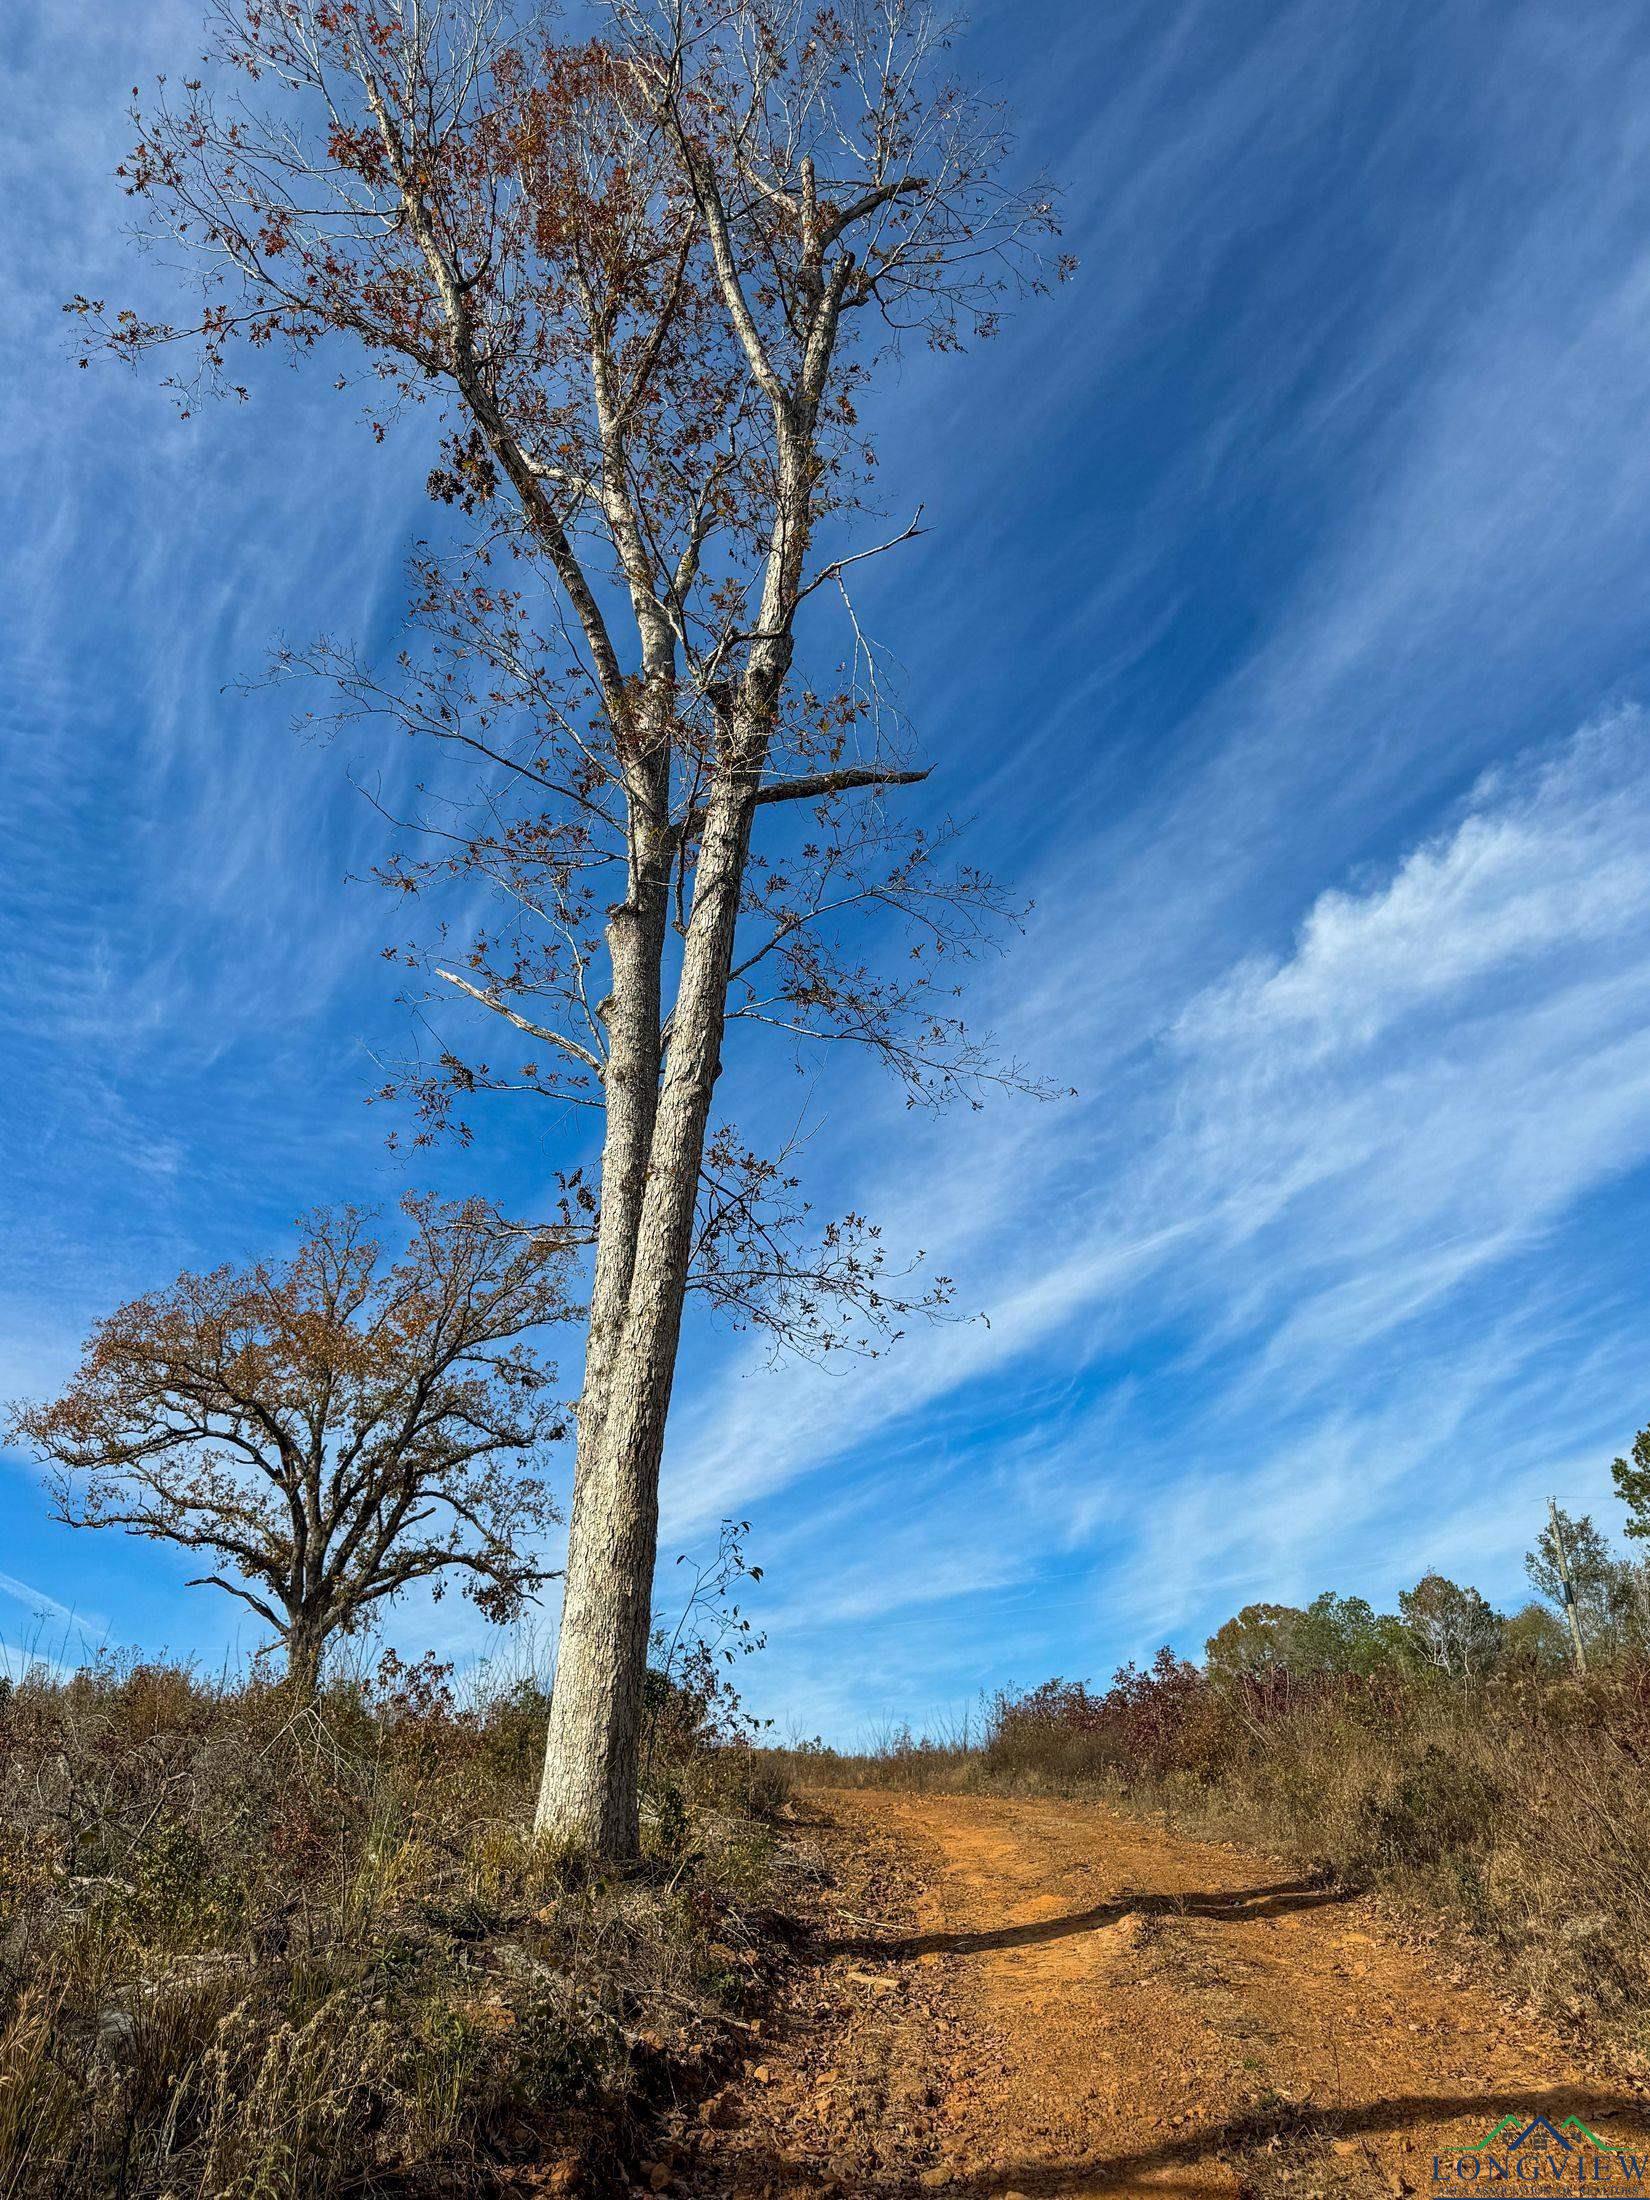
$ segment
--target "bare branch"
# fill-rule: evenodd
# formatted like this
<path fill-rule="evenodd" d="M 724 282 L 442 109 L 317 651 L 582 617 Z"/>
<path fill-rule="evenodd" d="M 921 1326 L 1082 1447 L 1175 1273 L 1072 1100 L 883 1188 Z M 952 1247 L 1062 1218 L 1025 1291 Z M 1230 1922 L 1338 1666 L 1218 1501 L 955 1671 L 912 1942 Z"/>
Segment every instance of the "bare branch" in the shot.
<path fill-rule="evenodd" d="M 600 1078 L 603 1074 L 603 1065 L 599 1057 L 566 1035 L 534 1023 L 511 1008 L 494 993 L 476 987 L 453 971 L 437 966 L 436 975 L 526 1034 L 558 1048 L 575 1058 Z"/>

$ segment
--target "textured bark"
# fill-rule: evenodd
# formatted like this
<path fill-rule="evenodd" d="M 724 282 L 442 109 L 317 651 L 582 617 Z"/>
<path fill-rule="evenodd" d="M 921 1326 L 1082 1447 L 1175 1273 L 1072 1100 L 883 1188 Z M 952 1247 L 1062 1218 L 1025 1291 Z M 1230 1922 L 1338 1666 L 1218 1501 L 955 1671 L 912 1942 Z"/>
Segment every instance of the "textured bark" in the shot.
<path fill-rule="evenodd" d="M 326 1630 L 318 1625 L 306 1625 L 300 1620 L 293 1623 L 287 1638 L 285 1685 L 296 1707 L 306 1708 L 314 1704 L 319 1694 L 321 1669 Z"/>
<path fill-rule="evenodd" d="M 639 1842 L 637 1779 L 638 1742 L 657 1537 L 658 1457 L 597 1442 L 587 1455 L 581 1442 L 569 1540 L 567 1584 L 536 1827 L 554 1842 L 622 1860 L 636 1855 Z"/>
<path fill-rule="evenodd" d="M 656 1560 L 659 1475 L 686 1288 L 696 1194 L 710 1108 L 720 1069 L 726 995 L 751 818 L 753 780 L 744 775 L 718 787 L 706 822 L 667 1067 L 655 1113 L 643 1196 L 631 1246 L 629 1287 L 622 1327 L 601 1356 L 599 1393 L 581 1417 L 561 1635 L 536 1825 L 549 1838 L 623 1859 L 638 1849 L 637 1749 Z"/>

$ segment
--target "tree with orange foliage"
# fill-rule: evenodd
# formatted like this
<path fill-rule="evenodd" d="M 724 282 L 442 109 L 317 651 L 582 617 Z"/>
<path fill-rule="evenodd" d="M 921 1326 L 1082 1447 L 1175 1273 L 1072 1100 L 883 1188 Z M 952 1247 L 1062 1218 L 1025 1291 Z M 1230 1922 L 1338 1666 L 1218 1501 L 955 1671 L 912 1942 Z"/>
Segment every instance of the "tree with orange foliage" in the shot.
<path fill-rule="evenodd" d="M 56 1402 L 13 1410 L 9 1429 L 49 1462 L 56 1515 L 72 1526 L 117 1527 L 203 1554 L 215 1570 L 200 1578 L 246 1603 L 279 1639 L 295 1695 L 313 1700 L 329 1641 L 357 1630 L 388 1600 L 421 1581 L 438 1597 L 455 1574 L 488 1617 L 507 1621 L 548 1581 L 540 1538 L 556 1517 L 547 1483 L 533 1470 L 545 1446 L 563 1434 L 564 1413 L 551 1394 L 555 1371 L 522 1339 L 566 1314 L 567 1244 L 556 1232 L 520 1233 L 478 1201 L 449 1206 L 408 1199 L 409 1248 L 390 1263 L 355 1208 L 313 1214 L 290 1260 L 181 1276 L 171 1286 L 121 1306 L 95 1327 L 77 1374 Z"/>
<path fill-rule="evenodd" d="M 924 1106 L 1027 1081 L 960 1021 L 953 972 L 1014 914 L 989 878 L 952 858 L 950 830 L 900 827 L 887 798 L 928 776 L 904 754 L 846 594 L 854 566 L 918 530 L 860 527 L 876 465 L 859 413 L 872 372 L 910 339 L 946 351 L 993 332 L 1004 295 L 1042 287 L 1055 211 L 1045 186 L 1010 187 L 1003 118 L 952 78 L 949 23 L 920 0 L 606 0 L 597 38 L 560 40 L 545 9 L 475 0 L 215 0 L 212 75 L 161 93 L 124 175 L 160 230 L 193 257 L 204 287 L 199 315 L 178 325 L 74 302 L 110 349 L 129 358 L 192 339 L 198 364 L 178 386 L 226 385 L 233 346 L 364 350 L 386 410 L 433 401 L 446 437 L 430 488 L 476 522 L 467 553 L 417 565 L 420 641 L 386 678 L 331 641 L 284 660 L 335 682 L 346 713 L 384 717 L 475 771 L 474 805 L 406 820 L 431 837 L 385 873 L 409 897 L 487 884 L 496 913 L 453 951 L 405 950 L 436 996 L 493 1034 L 484 1045 L 446 1035 L 404 1075 L 432 1135 L 484 1091 L 527 1092 L 598 1114 L 600 1179 L 586 1197 L 593 1257 L 564 1608 L 538 1824 L 558 1840 L 623 1857 L 637 1848 L 637 1756 L 665 1429 L 688 1292 L 802 1352 L 877 1345 L 904 1318 L 942 1304 L 946 1287 L 889 1273 L 875 1227 L 853 1214 L 817 1230 L 785 1154 L 755 1153 L 712 1109 L 734 1030 L 810 1053 L 835 1041 L 867 1049 Z M 823 677 L 797 676 L 798 620 L 833 601 L 847 607 L 842 642 Z"/>

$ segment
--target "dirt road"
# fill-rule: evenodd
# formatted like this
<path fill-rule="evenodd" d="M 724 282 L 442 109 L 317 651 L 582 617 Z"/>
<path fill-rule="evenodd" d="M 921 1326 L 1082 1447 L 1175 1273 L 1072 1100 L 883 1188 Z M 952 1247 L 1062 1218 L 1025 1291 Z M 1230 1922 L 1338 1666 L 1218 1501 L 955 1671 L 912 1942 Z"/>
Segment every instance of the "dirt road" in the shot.
<path fill-rule="evenodd" d="M 1371 1908 L 1225 1845 L 1199 1844 L 1086 1803 L 855 1793 L 813 1798 L 828 1839 L 865 1870 L 857 1912 L 834 1922 L 788 2012 L 752 2044 L 745 2071 L 652 2171 L 654 2189 L 747 2200 L 820 2194 L 945 2192 L 965 2200 L 1085 2200 L 1091 2195 L 1429 2194 L 1499 2182 L 1527 2191 L 1650 2191 L 1616 2161 L 1536 2135 L 1499 2178 L 1480 2152 L 1469 2176 L 1452 2165 L 1504 2116 L 1577 2117 L 1609 2143 L 1650 2152 L 1645 2098 L 1579 2070 L 1548 2035 L 1423 1951 L 1401 1946 Z M 1552 2168 L 1532 2181 L 1528 2166 L 1538 2145 Z"/>

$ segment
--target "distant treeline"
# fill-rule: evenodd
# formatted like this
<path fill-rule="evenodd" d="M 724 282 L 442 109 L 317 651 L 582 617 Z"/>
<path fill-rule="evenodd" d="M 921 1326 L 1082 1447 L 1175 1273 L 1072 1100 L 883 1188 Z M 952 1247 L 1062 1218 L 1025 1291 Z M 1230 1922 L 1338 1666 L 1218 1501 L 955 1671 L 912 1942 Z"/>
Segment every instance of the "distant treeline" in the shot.
<path fill-rule="evenodd" d="M 1467 1680 L 1500 1671 L 1543 1673 L 1574 1665 L 1650 1658 L 1650 1558 L 1618 1552 L 1588 1514 L 1573 1517 L 1555 1504 L 1525 1558 L 1525 1571 L 1536 1596 L 1508 1615 L 1496 1611 L 1479 1590 L 1432 1570 L 1398 1596 L 1396 1612 L 1377 1612 L 1365 1598 L 1326 1591 L 1304 1607 L 1263 1602 L 1246 1605 L 1205 1643 L 1205 1666 L 1210 1679 L 1434 1671 Z M 1635 1441 L 1632 1458 L 1613 1462 L 1613 1481 L 1626 1509 L 1625 1536 L 1642 1542 L 1650 1537 L 1650 1433 L 1648 1428 Z"/>

